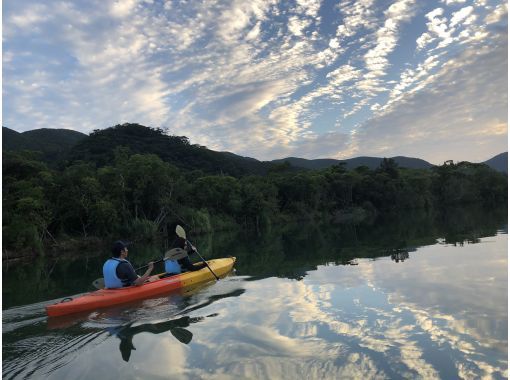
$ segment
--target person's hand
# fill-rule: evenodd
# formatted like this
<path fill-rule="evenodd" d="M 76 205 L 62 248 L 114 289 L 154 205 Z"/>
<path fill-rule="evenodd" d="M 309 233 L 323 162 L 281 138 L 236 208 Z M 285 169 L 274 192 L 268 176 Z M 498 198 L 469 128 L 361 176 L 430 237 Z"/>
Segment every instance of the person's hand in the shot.
<path fill-rule="evenodd" d="M 149 273 L 152 272 L 152 271 L 154 267 L 154 262 L 149 262 L 148 265 L 148 271 Z"/>
<path fill-rule="evenodd" d="M 186 244 L 186 249 L 189 254 L 192 253 L 196 252 L 196 248 L 188 241 Z"/>

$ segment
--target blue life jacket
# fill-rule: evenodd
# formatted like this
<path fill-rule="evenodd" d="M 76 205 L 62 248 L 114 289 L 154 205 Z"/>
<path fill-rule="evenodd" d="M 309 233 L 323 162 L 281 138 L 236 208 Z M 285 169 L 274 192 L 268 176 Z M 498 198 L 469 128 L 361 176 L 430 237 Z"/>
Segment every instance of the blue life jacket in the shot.
<path fill-rule="evenodd" d="M 178 274 L 182 272 L 181 267 L 179 263 L 175 260 L 164 259 L 165 268 L 165 272 L 168 273 Z"/>
<path fill-rule="evenodd" d="M 103 267 L 103 275 L 105 284 L 105 288 L 111 288 L 109 289 L 118 288 L 123 288 L 126 284 L 117 276 L 116 271 L 118 265 L 123 262 L 129 262 L 129 261 L 112 257 L 106 261 Z"/>

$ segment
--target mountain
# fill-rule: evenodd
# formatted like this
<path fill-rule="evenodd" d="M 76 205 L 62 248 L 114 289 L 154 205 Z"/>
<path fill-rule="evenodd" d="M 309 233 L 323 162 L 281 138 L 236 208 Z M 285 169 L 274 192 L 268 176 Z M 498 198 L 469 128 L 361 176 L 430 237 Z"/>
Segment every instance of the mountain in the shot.
<path fill-rule="evenodd" d="M 286 161 L 293 166 L 313 170 L 322 169 L 345 162 L 346 169 L 354 169 L 360 166 L 366 166 L 372 169 L 377 168 L 384 158 L 372 157 L 358 157 L 346 160 L 326 159 L 315 159 L 311 160 L 293 157 L 269 161 L 273 163 L 282 163 Z M 421 159 L 405 157 L 403 156 L 391 157 L 400 167 L 418 169 L 427 169 L 432 167 L 433 165 L 426 161 Z"/>
<path fill-rule="evenodd" d="M 43 128 L 20 133 L 6 127 L 2 127 L 2 147 L 4 151 L 34 150 L 42 152 L 44 161 L 53 164 L 60 159 L 66 159 L 72 162 L 80 160 L 92 162 L 98 166 L 103 166 L 113 162 L 116 148 L 122 146 L 128 148 L 131 153 L 156 154 L 162 159 L 184 170 L 199 170 L 208 174 L 220 174 L 236 176 L 251 175 L 264 175 L 271 169 L 288 162 L 290 166 L 281 168 L 287 171 L 312 170 L 324 169 L 342 163 L 350 170 L 360 166 L 366 166 L 371 169 L 377 168 L 383 159 L 378 157 L 358 157 L 346 160 L 326 159 L 307 159 L 292 157 L 269 161 L 261 161 L 227 152 L 221 152 L 210 150 L 203 146 L 190 143 L 187 137 L 167 135 L 167 131 L 147 127 L 137 124 L 127 123 L 96 131 L 88 135 L 71 130 Z M 402 168 L 424 169 L 430 168 L 434 165 L 421 159 L 401 156 L 391 157 Z M 498 171 L 507 173 L 507 152 L 498 155 L 483 163 Z"/>
<path fill-rule="evenodd" d="M 137 124 L 126 123 L 101 130 L 94 131 L 88 138 L 81 141 L 74 147 L 72 152 L 69 156 L 70 161 L 82 160 L 95 162 L 99 167 L 113 162 L 115 148 L 119 146 L 127 147 L 133 153 L 152 153 L 184 170 L 199 170 L 211 174 L 222 174 L 235 176 L 252 175 L 263 175 L 277 165 L 287 162 L 291 165 L 286 171 L 293 171 L 305 169 L 315 170 L 329 167 L 344 161 L 349 170 L 364 165 L 375 170 L 380 164 L 383 158 L 369 157 L 360 157 L 343 161 L 331 159 L 308 160 L 293 157 L 280 160 L 266 161 L 259 161 L 255 159 L 241 156 L 228 152 L 221 152 L 210 150 L 203 146 L 191 144 L 187 137 L 168 135 L 165 130 L 150 128 Z M 393 157 L 400 167 L 417 168 L 429 168 L 433 165 L 421 159 L 404 157 Z"/>
<path fill-rule="evenodd" d="M 251 158 L 239 156 L 229 152 L 219 152 L 207 149 L 206 147 L 190 143 L 187 137 L 181 136 L 168 135 L 166 131 L 158 128 L 150 128 L 138 124 L 127 123 L 100 130 L 96 130 L 87 137 L 76 144 L 68 157 L 71 162 L 80 160 L 94 162 L 98 167 L 113 163 L 115 156 L 116 147 L 127 147 L 131 153 L 140 154 L 155 154 L 163 160 L 172 164 L 181 169 L 188 170 L 200 170 L 206 174 L 240 176 L 249 174 L 262 175 L 267 173 L 270 165 Z"/>
<path fill-rule="evenodd" d="M 2 148 L 5 152 L 7 150 L 11 151 L 15 151 L 25 149 L 28 144 L 28 142 L 21 133 L 5 127 L 2 127 Z"/>
<path fill-rule="evenodd" d="M 483 162 L 482 163 L 487 165 L 497 171 L 501 172 L 508 173 L 508 152 L 504 152 L 504 153 L 499 154 L 488 160 Z"/>
<path fill-rule="evenodd" d="M 76 131 L 65 129 L 57 129 L 45 128 L 28 131 L 20 133 L 6 127 L 2 127 L 2 147 L 3 151 L 16 151 L 25 150 L 38 151 L 42 152 L 44 161 L 54 161 L 61 158 L 68 153 L 75 144 L 87 137 L 87 135 Z"/>

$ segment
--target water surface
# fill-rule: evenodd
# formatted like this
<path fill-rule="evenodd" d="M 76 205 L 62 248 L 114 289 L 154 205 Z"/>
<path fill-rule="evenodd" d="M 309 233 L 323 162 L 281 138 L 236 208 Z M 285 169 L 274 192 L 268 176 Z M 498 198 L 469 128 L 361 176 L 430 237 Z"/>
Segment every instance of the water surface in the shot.
<path fill-rule="evenodd" d="M 507 235 L 506 220 L 468 216 L 464 218 L 391 218 L 369 226 L 335 226 L 301 225 L 271 231 L 261 235 L 217 235 L 197 238 L 196 243 L 206 257 L 238 256 L 237 271 L 221 280 L 179 293 L 67 318 L 46 318 L 43 307 L 54 299 L 88 290 L 104 258 L 90 253 L 72 261 L 39 259 L 36 279 L 29 277 L 29 268 L 21 264 L 4 268 L 3 313 L 3 378 L 89 379 L 100 378 L 188 379 L 245 378 L 251 379 L 344 378 L 374 378 L 389 379 L 412 378 L 507 378 L 507 277 Z M 158 254 L 158 247 L 134 247 L 129 252 L 141 262 Z"/>

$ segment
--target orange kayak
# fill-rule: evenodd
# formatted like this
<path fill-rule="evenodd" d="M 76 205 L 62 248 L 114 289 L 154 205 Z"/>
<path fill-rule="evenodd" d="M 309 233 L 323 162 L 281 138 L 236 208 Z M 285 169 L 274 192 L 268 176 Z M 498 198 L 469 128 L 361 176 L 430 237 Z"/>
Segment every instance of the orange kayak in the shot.
<path fill-rule="evenodd" d="M 144 284 L 140 286 L 134 286 L 117 289 L 103 289 L 86 294 L 73 299 L 68 297 L 58 303 L 53 304 L 46 307 L 47 315 L 52 317 L 65 315 L 94 310 L 120 304 L 151 297 L 204 282 L 216 279 L 206 266 L 200 270 L 192 272 L 187 272 L 177 275 L 160 279 L 156 276 L 153 276 L 153 281 Z M 217 276 L 223 276 L 229 273 L 232 269 L 236 260 L 235 257 L 209 260 L 208 259 L 207 263 Z"/>

